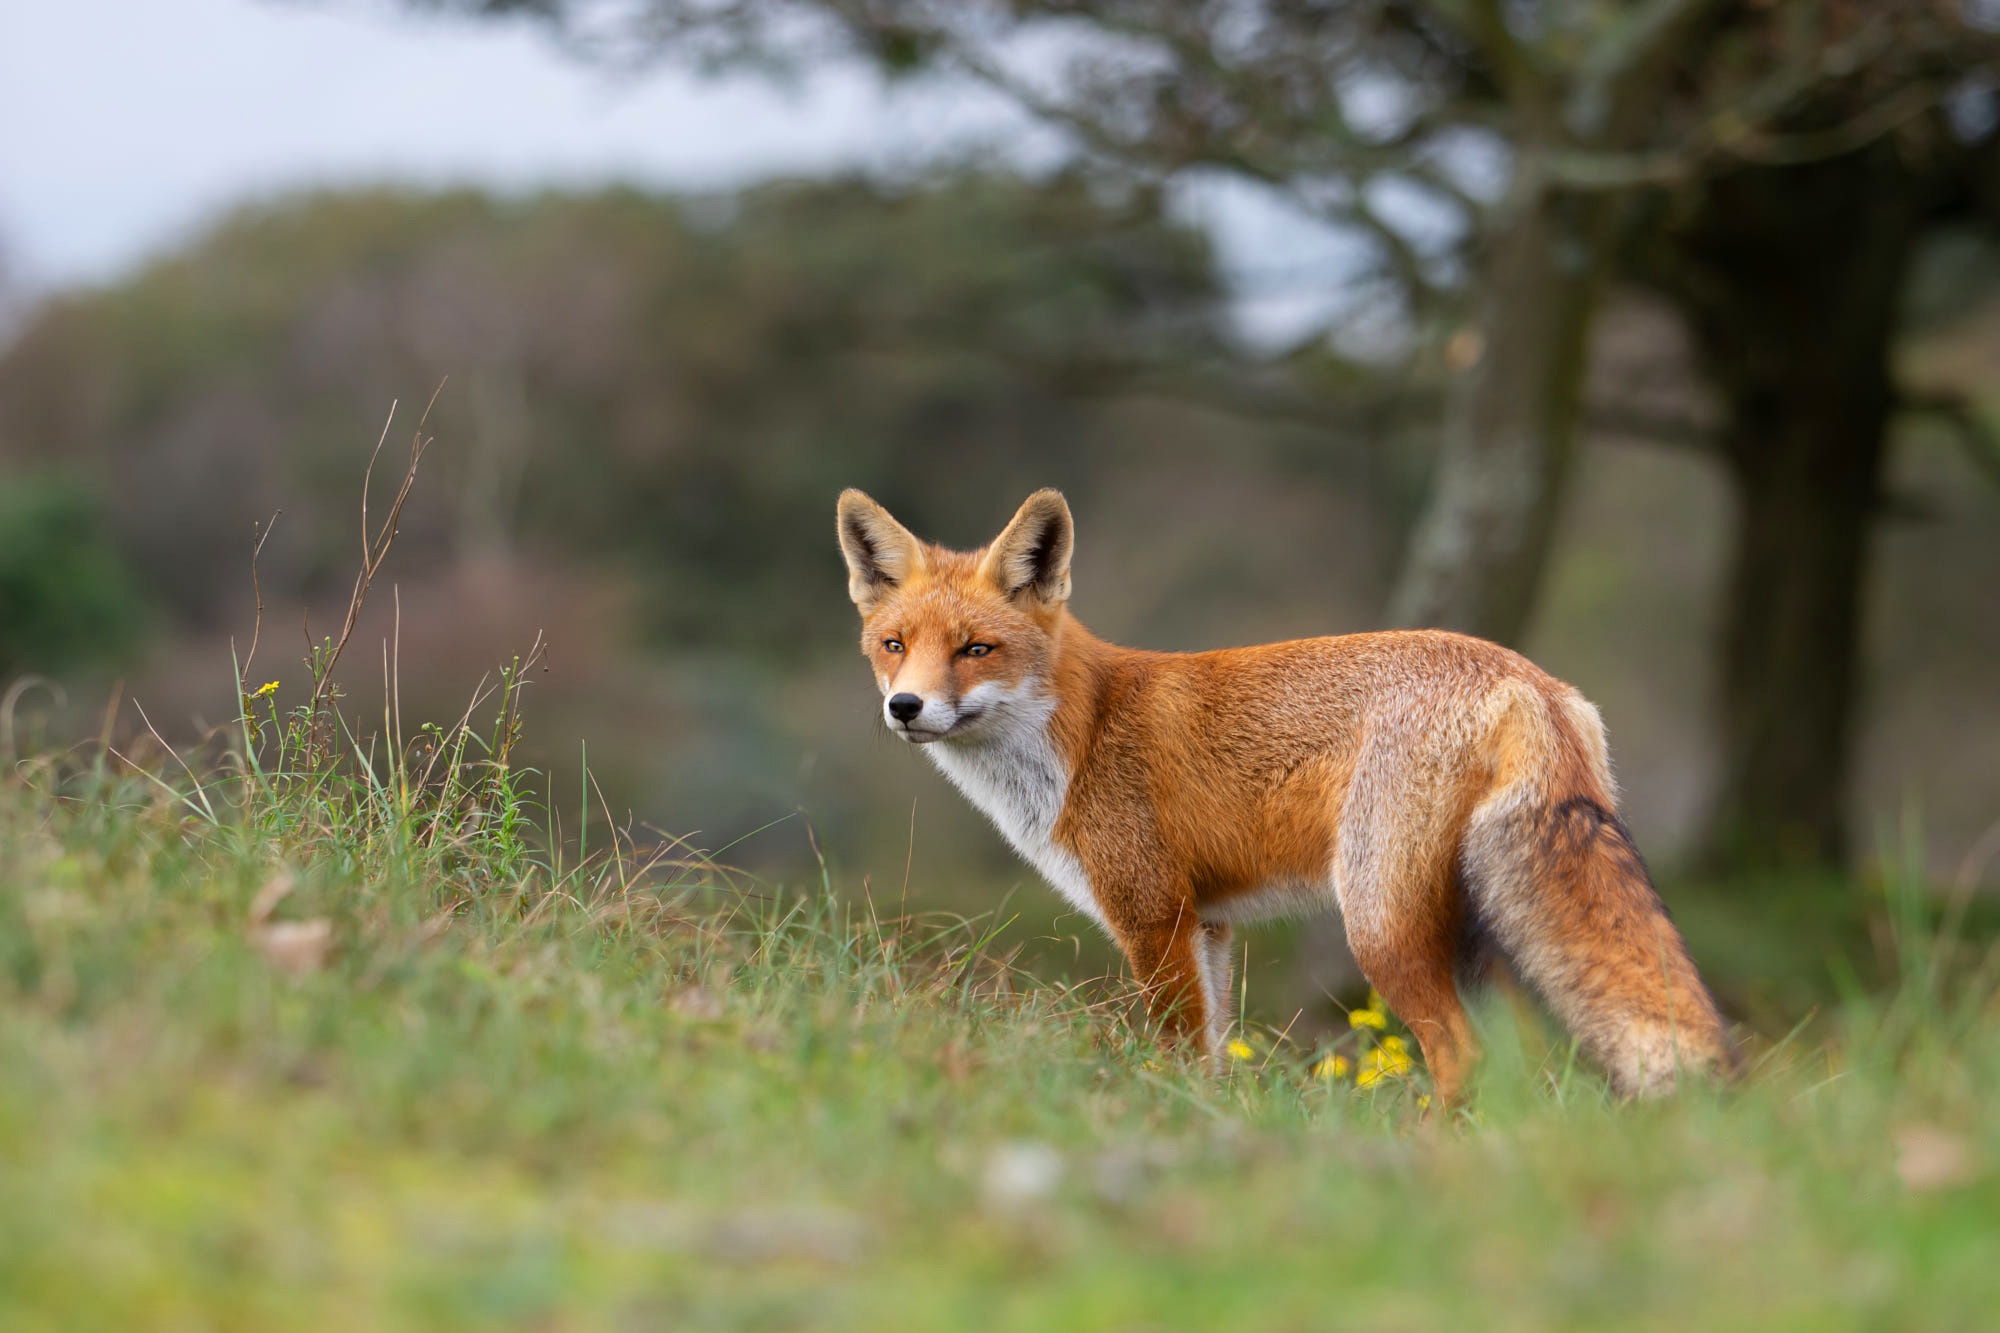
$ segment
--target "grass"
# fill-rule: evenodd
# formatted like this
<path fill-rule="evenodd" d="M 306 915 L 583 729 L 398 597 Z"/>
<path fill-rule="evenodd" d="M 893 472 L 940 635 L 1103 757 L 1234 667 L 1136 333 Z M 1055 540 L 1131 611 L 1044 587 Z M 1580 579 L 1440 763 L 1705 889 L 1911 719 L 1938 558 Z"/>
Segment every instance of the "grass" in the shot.
<path fill-rule="evenodd" d="M 1740 1087 L 1629 1109 L 1502 1013 L 1487 1014 L 1490 1066 L 1472 1111 L 1441 1122 L 1418 1114 L 1416 1081 L 1321 1082 L 1307 1053 L 1246 1033 L 1257 1055 L 1212 1078 L 1155 1049 L 1115 1002 L 1023 980 L 981 952 L 980 922 L 892 920 L 824 886 L 791 896 L 623 845 L 575 865 L 525 845 L 480 799 L 508 800 L 491 768 L 444 786 L 236 769 L 140 779 L 50 762 L 17 767 L 0 801 L 0 1327 L 32 1328 L 1255 1327 L 1968 1327 L 2000 1307 L 1992 1244 L 2000 1207 L 2000 1011 L 1990 973 L 1944 974 L 1919 903 L 1899 921 L 1909 945 L 1900 989 L 1850 995 L 1815 1040 L 1777 1048 Z"/>
<path fill-rule="evenodd" d="M 2000 993 L 1991 956 L 1955 943 L 1912 869 L 1891 876 L 1876 923 L 1887 946 L 1887 984 L 1846 983 L 1807 1030 L 1760 1047 L 1742 1084 L 1624 1108 L 1531 1021 L 1502 1006 L 1481 1015 L 1490 1055 L 1469 1110 L 1423 1114 L 1421 1070 L 1367 1087 L 1314 1076 L 1319 1052 L 1255 1031 L 1221 1077 L 1182 1064 L 1133 1025 L 1123 991 L 1034 982 L 993 955 L 991 922 L 893 918 L 829 881 L 790 891 L 743 881 L 684 849 L 591 833 L 591 853 L 545 830 L 508 758 L 520 724 L 517 669 L 452 727 L 358 737 L 327 680 L 343 643 L 315 652 L 310 697 L 286 711 L 242 669 L 243 720 L 201 755 L 51 756 L 12 763 L 0 780 L 0 1328 L 32 1329 L 765 1328 L 895 1329 L 1980 1328 L 2000 1306 Z M 1377 1037 L 1363 1025 L 1340 1048 L 1359 1063 Z"/>

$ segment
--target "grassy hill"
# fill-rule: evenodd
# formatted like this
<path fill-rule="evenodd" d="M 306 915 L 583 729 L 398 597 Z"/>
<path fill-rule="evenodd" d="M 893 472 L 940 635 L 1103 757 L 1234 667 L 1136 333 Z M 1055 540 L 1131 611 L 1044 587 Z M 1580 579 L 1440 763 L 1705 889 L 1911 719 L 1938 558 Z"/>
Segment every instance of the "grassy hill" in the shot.
<path fill-rule="evenodd" d="M 1954 948 L 1917 883 L 1892 883 L 1879 920 L 1898 980 L 1879 994 L 1856 987 L 1787 1041 L 1757 1041 L 1742 1085 L 1623 1108 L 1529 1017 L 1499 1005 L 1483 1015 L 1490 1060 L 1473 1105 L 1449 1115 L 1426 1111 L 1421 1068 L 1357 1079 L 1381 1035 L 1365 1025 L 1311 1049 L 1278 1032 L 1245 1031 L 1223 1076 L 1181 1064 L 1131 1025 L 1124 985 L 1060 986 L 1020 976 L 987 946 L 995 921 L 903 916 L 879 886 L 745 882 L 673 843 L 650 848 L 521 804 L 509 756 L 519 711 L 505 694 L 475 710 L 492 728 L 369 741 L 252 688 L 253 723 L 207 759 L 103 755 L 16 761 L 0 784 L 0 1327 L 43 1328 L 1438 1328 L 1971 1328 L 2000 1306 L 1991 1235 L 2000 1204 L 2000 990 L 1993 958 Z"/>

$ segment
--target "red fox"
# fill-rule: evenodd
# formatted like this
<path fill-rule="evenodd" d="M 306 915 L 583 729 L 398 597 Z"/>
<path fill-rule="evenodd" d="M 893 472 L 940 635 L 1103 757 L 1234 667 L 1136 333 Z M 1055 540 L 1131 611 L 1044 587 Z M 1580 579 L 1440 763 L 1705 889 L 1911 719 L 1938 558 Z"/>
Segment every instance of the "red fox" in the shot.
<path fill-rule="evenodd" d="M 1684 1071 L 1717 1072 L 1731 1059 L 1722 1021 L 1618 816 L 1601 717 L 1580 693 L 1503 646 L 1438 630 L 1368 633 L 1190 654 L 1124 649 L 1096 638 L 1069 613 L 1073 517 L 1058 491 L 1036 492 L 989 547 L 965 554 L 922 542 L 864 493 L 849 489 L 838 501 L 838 535 L 890 732 L 922 749 L 1065 899 L 1111 934 L 1145 988 L 1154 1019 L 1213 1058 L 1228 1029 L 1233 924 L 1337 906 L 1359 967 L 1419 1041 L 1439 1100 L 1456 1098 L 1477 1052 L 1458 990 L 1498 951 L 1541 996 L 1625 1097 L 1664 1093 Z"/>

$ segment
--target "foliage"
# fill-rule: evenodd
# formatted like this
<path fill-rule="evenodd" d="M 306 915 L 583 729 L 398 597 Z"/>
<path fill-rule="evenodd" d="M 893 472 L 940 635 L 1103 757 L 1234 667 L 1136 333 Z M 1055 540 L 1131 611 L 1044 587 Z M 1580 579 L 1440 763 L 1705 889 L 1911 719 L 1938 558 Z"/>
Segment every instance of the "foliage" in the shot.
<path fill-rule="evenodd" d="M 61 479 L 0 475 L 0 679 L 25 671 L 63 671 L 113 660 L 133 646 L 143 619 L 133 580 L 102 525 L 93 497 L 82 487 Z"/>

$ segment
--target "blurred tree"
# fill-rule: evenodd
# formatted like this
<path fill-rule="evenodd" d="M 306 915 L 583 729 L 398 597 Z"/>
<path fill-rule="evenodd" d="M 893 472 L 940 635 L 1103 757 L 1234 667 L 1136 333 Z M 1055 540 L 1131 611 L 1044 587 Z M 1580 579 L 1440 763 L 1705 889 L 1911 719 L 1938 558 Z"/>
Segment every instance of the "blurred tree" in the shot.
<path fill-rule="evenodd" d="M 1970 219 L 2000 223 L 2000 150 L 1992 82 L 1968 78 L 1962 53 L 1902 79 L 1918 96 L 1864 106 L 1853 88 L 1831 88 L 1791 109 L 1783 124 L 1788 144 L 1757 162 L 1707 174 L 1661 199 L 1649 225 L 1636 228 L 1632 269 L 1685 311 L 1706 376 L 1718 391 L 1726 414 L 1716 444 L 1737 496 L 1735 546 L 1724 595 L 1719 690 L 1723 766 L 1703 855 L 1712 866 L 1837 862 L 1848 852 L 1845 820 L 1870 529 L 1883 509 L 1890 426 L 1904 402 L 1891 367 L 1912 262 L 1926 233 Z M 1886 115 L 1897 123 L 1872 127 L 1857 118 Z M 1951 109 L 1938 106 L 1940 91 L 1955 86 Z"/>

